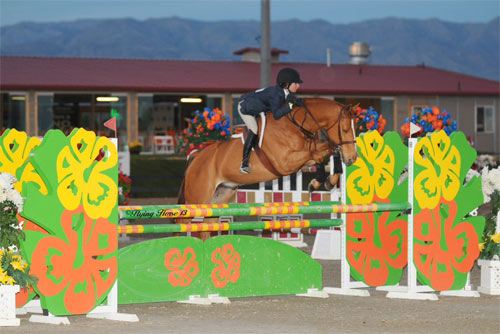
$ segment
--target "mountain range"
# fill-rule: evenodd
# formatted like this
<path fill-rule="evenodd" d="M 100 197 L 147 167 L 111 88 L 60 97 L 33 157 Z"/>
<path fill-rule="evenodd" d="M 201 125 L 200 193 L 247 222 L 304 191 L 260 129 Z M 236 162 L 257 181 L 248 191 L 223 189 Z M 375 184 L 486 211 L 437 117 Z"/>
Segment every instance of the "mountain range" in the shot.
<path fill-rule="evenodd" d="M 271 47 L 287 50 L 290 54 L 281 54 L 281 62 L 326 62 L 326 49 L 331 49 L 331 63 L 349 63 L 349 45 L 356 41 L 368 43 L 373 51 L 368 61 L 373 64 L 394 65 L 414 65 L 421 64 L 500 81 L 500 16 L 487 23 L 455 23 L 434 19 L 424 20 L 389 18 L 346 24 L 334 24 L 321 20 L 306 21 L 296 20 L 276 21 L 271 24 Z M 54 23 L 40 23 L 26 22 L 0 27 L 0 55 L 67 57 L 210 60 L 239 60 L 240 56 L 233 55 L 234 51 L 247 47 L 259 47 L 260 22 L 256 20 L 207 22 L 174 17 L 137 21 L 131 18 L 117 19 L 86 19 Z"/>

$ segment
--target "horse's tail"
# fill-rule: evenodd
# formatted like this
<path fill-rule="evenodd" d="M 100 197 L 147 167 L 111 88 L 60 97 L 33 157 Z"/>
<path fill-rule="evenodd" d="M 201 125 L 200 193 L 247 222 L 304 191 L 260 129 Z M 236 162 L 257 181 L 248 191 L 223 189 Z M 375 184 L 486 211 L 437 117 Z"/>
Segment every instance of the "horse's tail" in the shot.
<path fill-rule="evenodd" d="M 194 151 L 196 152 L 192 152 L 187 158 L 186 170 L 180 188 L 178 196 L 177 204 L 186 204 L 185 195 L 185 179 L 188 168 L 191 163 L 197 155 L 200 152 L 198 151 Z"/>

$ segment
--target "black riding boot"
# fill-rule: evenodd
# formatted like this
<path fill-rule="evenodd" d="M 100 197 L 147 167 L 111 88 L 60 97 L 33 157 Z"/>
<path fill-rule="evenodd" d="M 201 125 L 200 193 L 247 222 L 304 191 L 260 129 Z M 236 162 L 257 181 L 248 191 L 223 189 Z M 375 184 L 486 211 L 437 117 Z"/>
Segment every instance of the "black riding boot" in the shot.
<path fill-rule="evenodd" d="M 245 174 L 249 174 L 250 172 L 249 160 L 252 148 L 253 148 L 257 135 L 253 133 L 253 132 L 249 130 L 243 147 L 243 159 L 240 168 L 240 173 Z"/>

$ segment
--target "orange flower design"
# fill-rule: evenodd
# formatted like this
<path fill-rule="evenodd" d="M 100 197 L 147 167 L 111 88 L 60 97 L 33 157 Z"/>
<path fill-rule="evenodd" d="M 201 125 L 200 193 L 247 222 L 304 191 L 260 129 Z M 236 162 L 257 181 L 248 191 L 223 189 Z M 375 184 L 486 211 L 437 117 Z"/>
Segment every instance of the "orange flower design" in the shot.
<path fill-rule="evenodd" d="M 64 303 L 67 310 L 73 314 L 84 314 L 89 312 L 97 306 L 96 301 L 111 288 L 116 279 L 117 271 L 117 256 L 109 257 L 117 248 L 117 227 L 104 218 L 93 220 L 86 215 L 82 205 L 74 211 L 64 211 L 61 217 L 61 224 L 66 237 L 65 240 L 52 236 L 46 237 L 40 240 L 33 254 L 31 268 L 31 273 L 39 279 L 37 286 L 39 293 L 49 298 L 64 293 Z M 109 256 L 105 259 L 100 259 L 101 256 Z M 104 248 L 99 247 L 104 243 Z"/>
<path fill-rule="evenodd" d="M 364 213 L 355 213 L 347 215 L 347 233 L 348 237 L 347 244 L 347 257 L 350 264 L 362 277 L 366 284 L 373 286 L 380 286 L 385 284 L 389 277 L 392 268 L 401 269 L 407 264 L 407 221 L 400 219 L 391 222 L 387 222 L 390 212 L 386 211 L 376 217 L 374 212 Z M 375 195 L 374 202 L 389 202 L 389 200 L 382 200 Z"/>
<path fill-rule="evenodd" d="M 173 286 L 181 286 L 185 287 L 190 285 L 194 277 L 196 277 L 199 272 L 199 266 L 196 260 L 196 254 L 193 248 L 187 247 L 184 251 L 183 256 L 178 248 L 174 248 L 168 251 L 165 255 L 165 265 L 168 270 L 172 271 L 168 277 L 169 283 Z"/>
<path fill-rule="evenodd" d="M 414 227 L 414 234 L 416 241 L 414 247 L 414 261 L 417 268 L 430 282 L 430 286 L 434 289 L 439 291 L 448 290 L 453 286 L 455 279 L 455 271 L 465 274 L 471 270 L 475 260 L 479 257 L 478 237 L 472 224 L 468 222 L 461 222 L 453 224 L 456 217 L 457 209 L 457 204 L 453 201 L 448 201 L 441 197 L 440 204 L 433 209 L 423 209 L 420 213 L 415 216 Z"/>
<path fill-rule="evenodd" d="M 213 251 L 211 256 L 212 262 L 218 265 L 213 270 L 211 274 L 213 284 L 217 288 L 223 288 L 227 285 L 228 281 L 234 283 L 239 280 L 240 272 L 240 267 L 241 261 L 239 253 L 235 251 L 233 246 L 230 244 L 225 244 L 222 248 L 218 248 Z"/>

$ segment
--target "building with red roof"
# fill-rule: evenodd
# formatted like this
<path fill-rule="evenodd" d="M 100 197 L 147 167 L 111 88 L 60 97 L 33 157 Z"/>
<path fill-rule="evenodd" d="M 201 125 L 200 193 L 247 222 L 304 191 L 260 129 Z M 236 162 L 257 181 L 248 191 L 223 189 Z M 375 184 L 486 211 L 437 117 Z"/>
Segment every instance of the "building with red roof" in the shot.
<path fill-rule="evenodd" d="M 102 124 L 113 115 L 119 115 L 118 123 L 119 141 L 124 145 L 131 141 L 143 141 L 146 150 L 151 150 L 154 135 L 179 133 L 185 126 L 185 119 L 198 109 L 219 107 L 233 119 L 233 124 L 239 123 L 235 106 L 240 95 L 259 88 L 260 72 L 258 49 L 246 48 L 234 52 L 243 56 L 243 61 L 192 61 L 170 60 L 118 59 L 59 58 L 0 56 L 1 123 L 2 128 L 14 127 L 33 136 L 43 136 L 48 129 L 58 128 L 68 132 L 74 127 L 83 127 L 102 134 L 111 135 Z M 500 140 L 496 130 L 500 127 L 499 106 L 500 82 L 493 81 L 421 65 L 415 66 L 389 66 L 362 64 L 281 63 L 278 56 L 288 51 L 273 48 L 272 78 L 284 67 L 292 67 L 298 70 L 304 82 L 299 91 L 301 97 L 324 97 L 350 104 L 360 103 L 363 108 L 372 107 L 387 119 L 386 129 L 399 131 L 404 121 L 413 111 L 434 105 L 447 110 L 458 123 L 458 129 L 473 139 L 478 151 L 499 153 Z M 199 103 L 186 103 L 181 99 L 187 97 L 199 98 Z"/>

